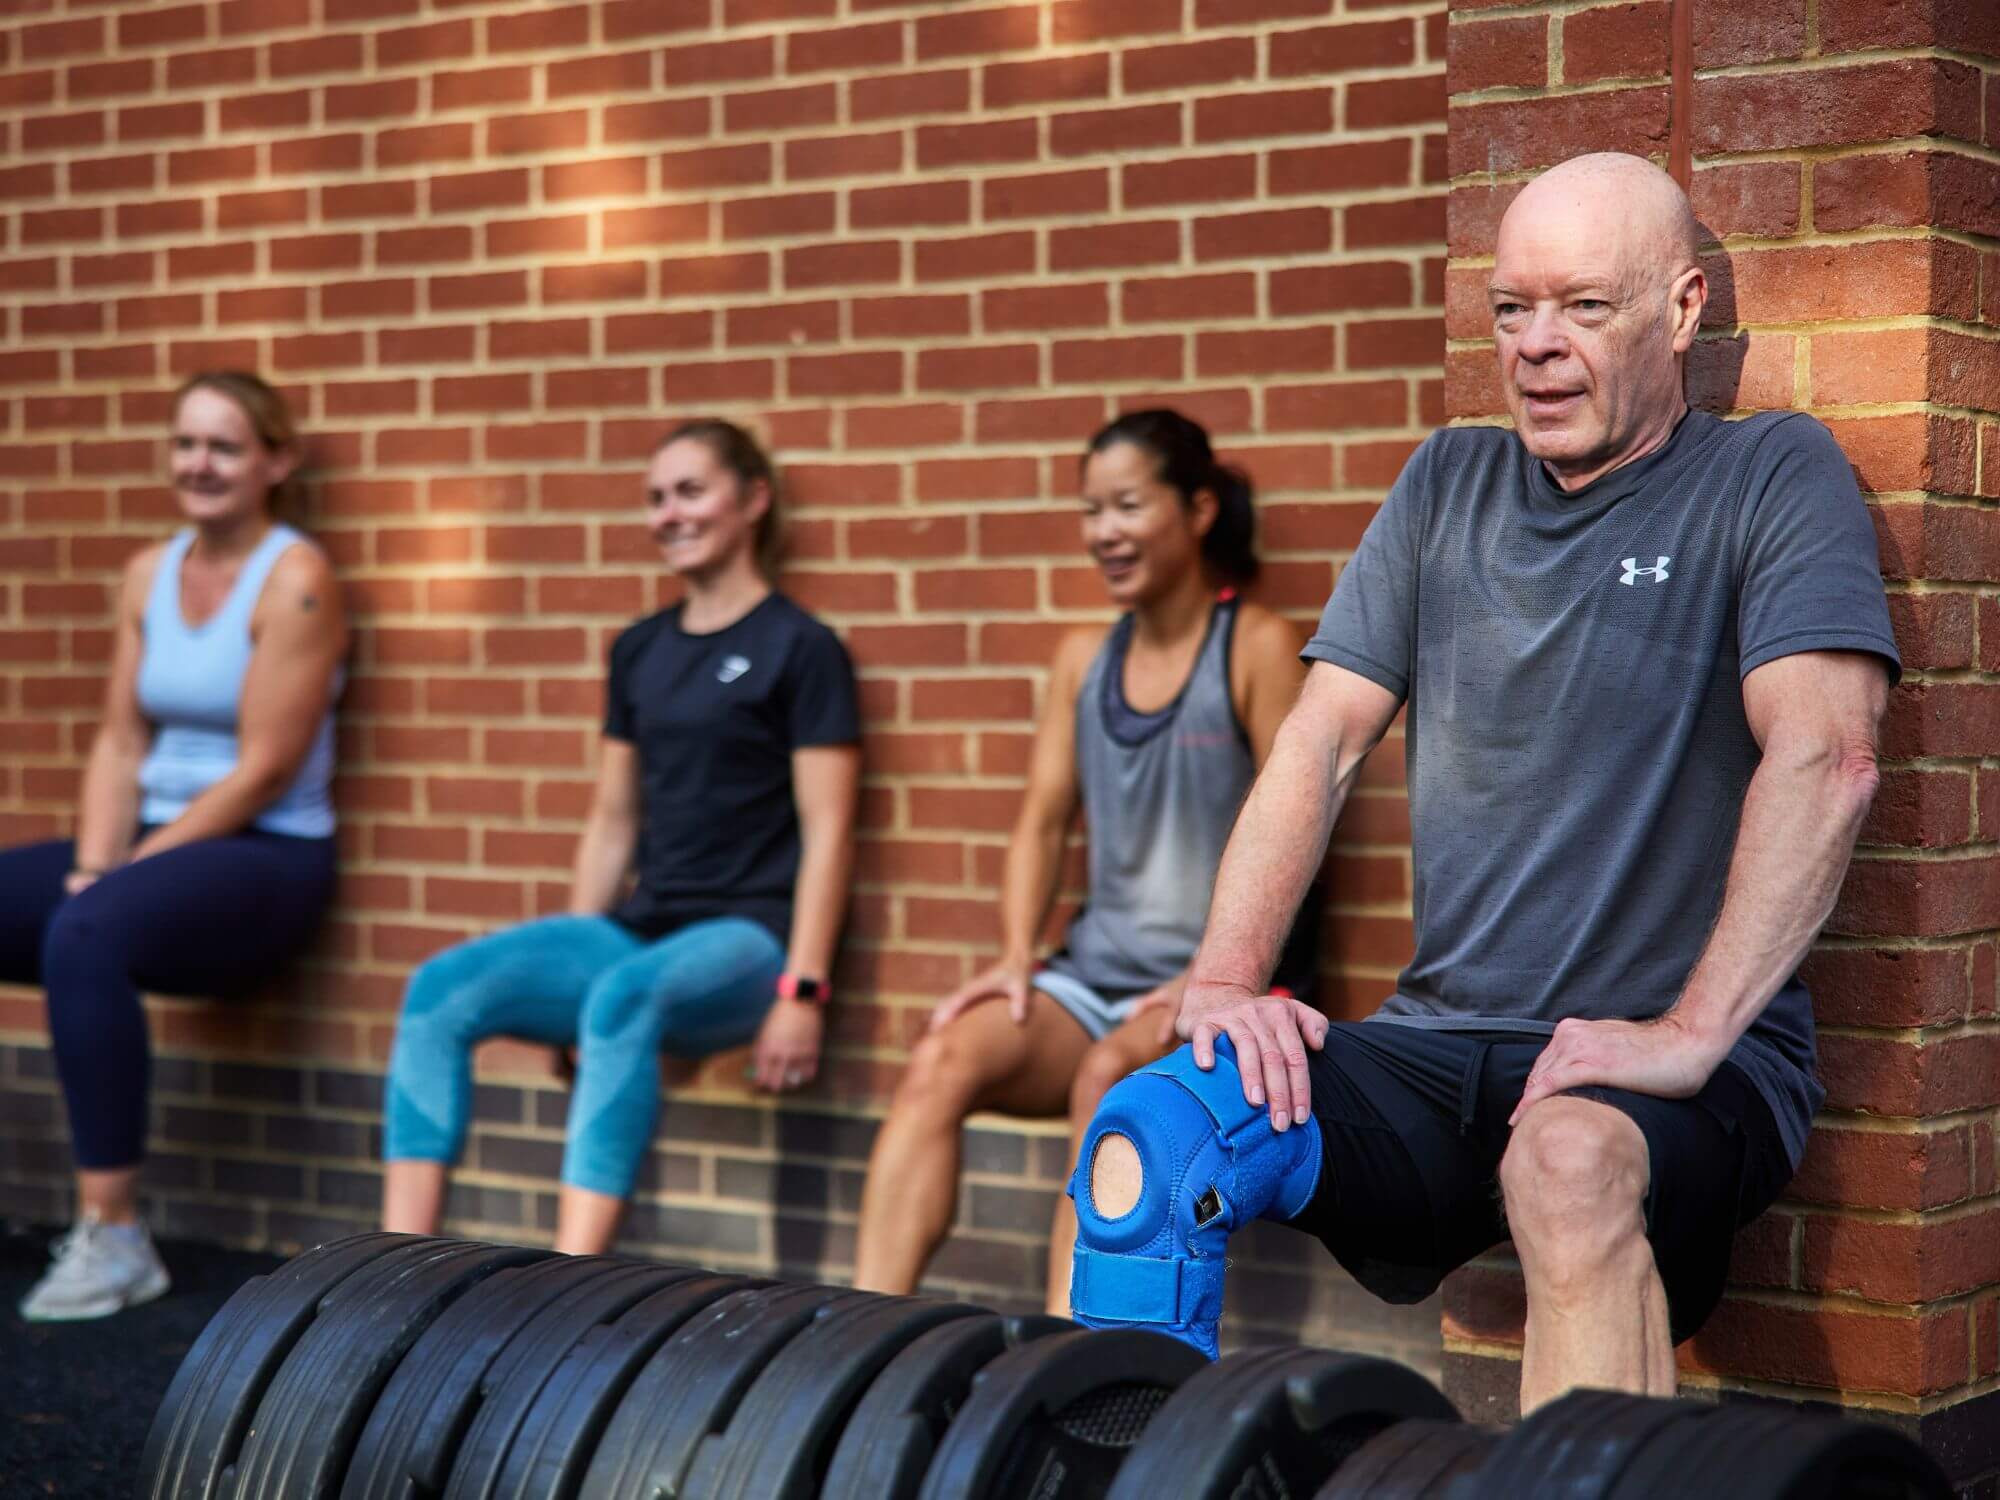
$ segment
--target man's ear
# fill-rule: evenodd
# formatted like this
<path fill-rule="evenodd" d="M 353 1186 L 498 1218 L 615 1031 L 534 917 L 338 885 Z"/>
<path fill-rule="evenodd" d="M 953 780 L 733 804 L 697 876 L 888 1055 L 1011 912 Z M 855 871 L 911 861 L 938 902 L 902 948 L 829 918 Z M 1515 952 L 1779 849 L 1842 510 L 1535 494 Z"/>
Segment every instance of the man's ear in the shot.
<path fill-rule="evenodd" d="M 1673 349 L 1677 355 L 1687 353 L 1699 331 L 1709 292 L 1705 273 L 1697 264 L 1682 272 L 1672 285 L 1670 292 L 1673 327 Z"/>

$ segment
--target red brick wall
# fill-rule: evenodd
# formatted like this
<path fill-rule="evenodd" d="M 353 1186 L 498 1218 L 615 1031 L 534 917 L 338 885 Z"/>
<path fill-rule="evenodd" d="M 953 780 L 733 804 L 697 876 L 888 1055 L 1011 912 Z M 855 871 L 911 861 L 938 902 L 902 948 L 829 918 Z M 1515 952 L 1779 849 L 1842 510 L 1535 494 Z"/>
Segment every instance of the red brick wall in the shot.
<path fill-rule="evenodd" d="M 1714 295 L 1690 376 L 1697 400 L 1722 412 L 1797 406 L 1822 416 L 1850 455 L 1875 514 L 1906 671 L 1884 731 L 1884 783 L 1837 913 L 1811 962 L 1829 1102 L 1788 1200 L 1742 1235 L 1730 1299 L 1683 1356 L 1688 1381 L 1828 1395 L 1906 1415 L 1932 1414 L 1988 1387 L 2000 1368 L 2000 1200 L 1996 1200 L 1995 928 L 2000 928 L 2000 782 L 1989 761 L 2000 740 L 2000 616 L 1989 593 L 2000 566 L 2000 165 L 2000 11 L 1984 0 L 1691 0 L 1691 88 L 1675 98 L 1668 4 L 1534 5 L 1491 19 L 1476 0 L 1457 0 L 1449 21 L 1450 152 L 1449 407 L 1460 418 L 1499 410 L 1481 300 L 1498 212 L 1527 174 L 1581 149 L 1627 149 L 1667 159 L 1677 115 L 1691 154 L 1693 198 L 1713 241 L 1706 259 Z M 1449 1295 L 1448 1359 L 1461 1394 L 1476 1402 L 1510 1399 L 1518 1285 L 1507 1271 L 1469 1272 Z"/>
<path fill-rule="evenodd" d="M 1103 613 L 1072 519 L 1073 461 L 1088 431 L 1122 407 L 1168 399 L 1200 416 L 1262 485 L 1268 601 L 1308 618 L 1406 453 L 1443 415 L 1443 5 L 1362 0 L 609 0 L 528 6 L 451 0 L 12 1 L 0 48 L 0 760 L 0 838 L 64 830 L 100 692 L 117 565 L 174 517 L 161 482 L 163 394 L 184 371 L 227 362 L 265 369 L 292 393 L 318 459 L 309 522 L 338 560 L 360 627 L 342 720 L 345 881 L 338 917 L 308 969 L 261 1006 L 161 1005 L 157 1187 L 171 1229 L 291 1243 L 370 1218 L 378 1071 L 409 967 L 448 942 L 555 906 L 588 787 L 604 648 L 615 629 L 664 595 L 635 515 L 642 458 L 669 419 L 708 410 L 753 420 L 789 470 L 795 559 L 786 585 L 841 628 L 860 662 L 870 726 L 865 837 L 829 1086 L 781 1113 L 749 1101 L 728 1065 L 679 1083 L 634 1231 L 644 1249 L 723 1263 L 840 1271 L 871 1117 L 929 1001 L 964 975 L 994 931 L 993 893 L 1049 647 L 1065 623 Z M 1406 826 L 1395 752 L 1380 755 L 1341 832 L 1327 970 L 1333 1004 L 1351 1012 L 1384 994 L 1408 944 Z M 960 1234 L 939 1270 L 951 1288 L 1014 1305 L 1039 1300 L 1040 1236 L 1062 1162 L 1056 1135 L 997 1128 L 977 1135 Z M 564 1100 L 537 1053 L 494 1048 L 458 1222 L 504 1235 L 546 1224 Z M 53 1216 L 65 1161 L 35 995 L 0 996 L 9 1144 L 0 1153 L 6 1203 Z M 1387 1324 L 1295 1242 L 1264 1236 L 1250 1319 L 1350 1339 Z"/>

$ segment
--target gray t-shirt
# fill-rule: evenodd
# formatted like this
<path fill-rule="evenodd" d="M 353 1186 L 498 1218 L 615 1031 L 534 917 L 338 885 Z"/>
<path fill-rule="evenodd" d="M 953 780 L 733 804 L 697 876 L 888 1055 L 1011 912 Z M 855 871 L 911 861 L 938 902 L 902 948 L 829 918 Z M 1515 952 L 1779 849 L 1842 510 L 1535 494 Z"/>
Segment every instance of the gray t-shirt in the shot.
<path fill-rule="evenodd" d="M 1691 412 L 1659 451 L 1566 494 L 1508 429 L 1440 430 L 1412 456 L 1340 578 L 1304 656 L 1345 667 L 1408 701 L 1406 748 L 1412 821 L 1415 954 L 1375 1021 L 1545 1031 L 1565 1017 L 1640 1019 L 1674 1004 L 1718 914 L 1745 789 L 1761 757 L 1746 720 L 1740 679 L 1785 654 L 1827 649 L 1873 652 L 1899 673 L 1872 527 L 1846 459 L 1822 424 L 1800 413 L 1764 414 L 1736 424 Z M 1795 1167 L 1820 1100 L 1810 999 L 1793 975 L 1731 1054 L 1771 1108 Z"/>

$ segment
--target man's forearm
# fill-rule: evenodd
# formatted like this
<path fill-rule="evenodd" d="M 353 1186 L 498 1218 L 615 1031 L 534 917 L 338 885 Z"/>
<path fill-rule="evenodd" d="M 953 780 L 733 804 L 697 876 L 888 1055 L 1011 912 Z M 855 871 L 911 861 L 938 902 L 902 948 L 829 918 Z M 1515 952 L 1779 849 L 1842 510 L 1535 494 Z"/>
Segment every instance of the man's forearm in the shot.
<path fill-rule="evenodd" d="M 1226 988 L 1261 994 L 1274 968 L 1300 904 L 1324 858 L 1329 838 L 1365 752 L 1347 753 L 1319 742 L 1310 730 L 1294 722 L 1281 729 L 1267 761 L 1245 801 L 1219 866 L 1203 941 L 1189 969 L 1189 986 Z"/>
<path fill-rule="evenodd" d="M 1727 1054 L 1798 966 L 1831 911 L 1876 786 L 1872 763 L 1843 763 L 1837 758 L 1794 767 L 1766 759 L 1747 789 L 1721 910 L 1711 935 L 1671 1014 L 1708 1042 L 1718 1058 Z"/>

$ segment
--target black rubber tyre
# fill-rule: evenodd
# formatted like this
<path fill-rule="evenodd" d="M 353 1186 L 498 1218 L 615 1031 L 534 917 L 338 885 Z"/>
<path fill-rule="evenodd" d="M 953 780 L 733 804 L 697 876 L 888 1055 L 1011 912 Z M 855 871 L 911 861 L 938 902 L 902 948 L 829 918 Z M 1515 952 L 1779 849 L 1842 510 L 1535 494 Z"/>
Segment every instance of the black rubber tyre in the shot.
<path fill-rule="evenodd" d="M 1449 1493 L 1445 1486 L 1459 1475 L 1477 1473 L 1499 1439 L 1495 1432 L 1458 1421 L 1409 1420 L 1385 1429 L 1335 1470 L 1316 1495 L 1314 1500 L 1436 1500 Z"/>
<path fill-rule="evenodd" d="M 564 1257 L 550 1253 L 541 1261 L 497 1273 L 457 1301 L 427 1329 L 402 1360 L 379 1397 L 357 1441 L 341 1500 L 406 1500 L 444 1490 L 460 1443 L 478 1410 L 491 1366 L 523 1326 L 552 1304 L 629 1263 L 601 1257 Z"/>
<path fill-rule="evenodd" d="M 723 1275 L 699 1275 L 653 1292 L 613 1322 L 591 1330 L 560 1361 L 516 1432 L 494 1495 L 514 1500 L 575 1500 L 608 1422 L 636 1374 L 655 1350 L 690 1318 L 726 1294 L 769 1283 Z"/>
<path fill-rule="evenodd" d="M 232 1461 L 242 1433 L 229 1438 L 217 1433 L 204 1438 L 200 1431 L 204 1424 L 226 1419 L 227 1412 L 213 1404 L 212 1386 L 223 1377 L 227 1362 L 217 1356 L 226 1347 L 235 1347 L 242 1339 L 242 1328 L 256 1317 L 254 1309 L 268 1275 L 253 1276 L 237 1289 L 205 1326 L 178 1367 L 150 1427 L 142 1459 L 142 1500 L 193 1500 L 210 1492 L 201 1475 L 212 1466 L 199 1450 L 224 1442 L 230 1446 L 222 1464 Z"/>
<path fill-rule="evenodd" d="M 1541 1408 L 1503 1437 L 1479 1473 L 1479 1482 L 1496 1493 L 1545 1495 L 1548 1500 L 1603 1500 L 1642 1451 L 1657 1439 L 1672 1439 L 1680 1429 L 1703 1428 L 1714 1408 L 1695 1403 L 1579 1389 Z"/>
<path fill-rule="evenodd" d="M 1200 1371 L 1173 1392 L 1119 1471 L 1108 1500 L 1156 1500 L 1167 1493 L 1190 1500 L 1277 1500 L 1310 1494 L 1378 1432 L 1407 1419 L 1450 1421 L 1457 1412 L 1429 1380 L 1389 1361 L 1312 1348 L 1278 1347 L 1236 1353 Z"/>
<path fill-rule="evenodd" d="M 967 1403 L 947 1428 L 919 1491 L 920 1500 L 1008 1500 L 1031 1495 L 1038 1500 L 1095 1500 L 1106 1495 L 1119 1467 L 1173 1391 L 1209 1364 L 1189 1345 L 1164 1335 L 1135 1330 L 1079 1331 L 1041 1339 L 996 1358 L 975 1376 Z"/>
<path fill-rule="evenodd" d="M 533 1260 L 539 1252 L 486 1244 L 418 1240 L 393 1249 L 345 1278 L 317 1302 L 317 1318 L 305 1329 L 266 1389 L 236 1464 L 232 1500 L 323 1500 L 338 1493 L 362 1426 L 394 1368 L 425 1329 L 461 1294 L 502 1269 Z"/>
<path fill-rule="evenodd" d="M 537 1403 L 549 1378 L 564 1356 L 589 1334 L 613 1322 L 638 1303 L 660 1290 L 704 1275 L 688 1268 L 625 1260 L 555 1301 L 523 1325 L 493 1362 L 482 1385 L 482 1401 L 452 1459 L 450 1477 L 444 1491 L 445 1500 L 492 1500 L 513 1439 Z"/>
<path fill-rule="evenodd" d="M 874 1300 L 870 1295 L 810 1284 L 734 1292 L 708 1305 L 658 1348 L 632 1381 L 604 1431 L 582 1487 L 589 1500 L 653 1500 L 677 1495 L 701 1441 L 727 1426 L 744 1393 L 770 1360 L 811 1322 L 822 1307 L 857 1300 Z"/>
<path fill-rule="evenodd" d="M 318 1300 L 353 1272 L 412 1240 L 408 1236 L 368 1234 L 335 1241 L 302 1254 L 266 1276 L 249 1280 L 210 1322 L 182 1362 L 154 1419 L 143 1454 L 140 1495 L 146 1500 L 208 1500 L 236 1458 L 264 1392 L 295 1343 L 313 1319 Z"/>
<path fill-rule="evenodd" d="M 811 1500 L 817 1496 L 834 1446 L 857 1400 L 884 1366 L 915 1339 L 935 1327 L 979 1315 L 982 1310 L 970 1305 L 900 1297 L 824 1305 L 802 1331 L 781 1349 L 751 1384 L 724 1430 L 702 1441 L 679 1492 L 688 1500 Z"/>
<path fill-rule="evenodd" d="M 1075 1323 L 1051 1317 L 1005 1318 L 990 1314 L 949 1323 L 919 1336 L 886 1365 L 855 1406 L 837 1440 L 820 1492 L 823 1500 L 913 1500 L 948 1425 L 965 1402 L 976 1374 L 1001 1355 L 1053 1334 L 1075 1331 Z"/>
<path fill-rule="evenodd" d="M 1936 1463 L 1909 1439 L 1875 1423 L 1795 1410 L 1778 1403 L 1742 1402 L 1707 1408 L 1688 1426 L 1668 1428 L 1642 1450 L 1606 1494 L 1607 1500 L 1631 1500 L 1667 1493 L 1741 1496 L 1746 1500 L 1948 1500 L 1953 1491 Z"/>

